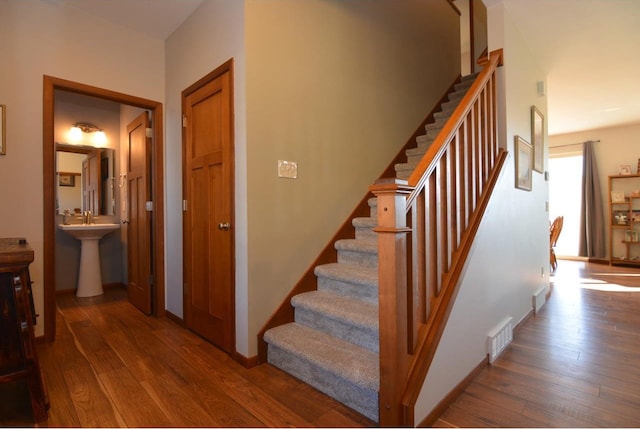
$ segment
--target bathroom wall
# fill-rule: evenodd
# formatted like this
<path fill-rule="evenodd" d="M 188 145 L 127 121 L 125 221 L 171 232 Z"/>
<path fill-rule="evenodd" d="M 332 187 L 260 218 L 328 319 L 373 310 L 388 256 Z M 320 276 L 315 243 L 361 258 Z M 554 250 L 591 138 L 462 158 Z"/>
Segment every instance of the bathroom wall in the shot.
<path fill-rule="evenodd" d="M 79 122 L 89 122 L 103 129 L 107 137 L 107 143 L 103 147 L 115 150 L 117 155 L 120 151 L 120 104 L 63 91 L 56 91 L 54 105 L 54 138 L 57 143 L 69 143 L 68 132 L 72 124 Z M 56 269 L 56 291 L 72 290 L 76 288 L 80 258 L 80 241 L 72 237 L 63 231 L 56 229 L 56 245 L 55 249 Z M 100 261 L 103 284 L 118 284 L 123 283 L 122 269 L 122 257 L 123 243 L 120 234 L 115 232 L 107 235 L 100 241 Z M 115 216 L 109 216 L 101 215 L 95 218 L 97 223 L 120 223 L 119 214 L 117 210 Z M 76 160 L 76 167 L 58 165 L 57 171 L 81 170 L 81 160 Z M 87 145 L 92 145 L 92 134 L 83 133 L 83 140 L 78 144 Z M 58 213 L 56 224 L 63 223 L 63 215 Z M 61 205 L 61 199 L 57 198 L 61 212 L 65 208 L 74 208 Z M 115 172 L 119 171 L 120 166 L 116 155 Z M 63 153 L 67 160 L 71 156 L 79 157 L 75 154 Z M 80 175 L 76 180 L 76 188 L 80 188 Z M 116 185 L 116 201 L 118 201 L 118 194 L 119 190 Z M 80 219 L 75 219 L 71 221 L 79 223 Z"/>

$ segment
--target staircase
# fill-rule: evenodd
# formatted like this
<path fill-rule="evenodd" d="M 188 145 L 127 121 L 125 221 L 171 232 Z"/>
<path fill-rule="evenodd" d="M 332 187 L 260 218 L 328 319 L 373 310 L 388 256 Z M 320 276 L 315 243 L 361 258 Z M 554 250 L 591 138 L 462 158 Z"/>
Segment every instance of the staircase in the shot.
<path fill-rule="evenodd" d="M 338 262 L 317 266 L 314 271 L 317 278 L 317 290 L 293 296 L 291 304 L 295 309 L 295 322 L 269 329 L 263 337 L 268 344 L 268 362 L 318 389 L 374 421 L 378 421 L 379 362 L 378 309 L 378 258 L 377 237 L 373 229 L 377 224 L 377 211 L 376 198 L 370 198 L 370 217 L 354 218 L 355 239 L 338 240 L 335 244 L 338 255 Z M 407 162 L 395 165 L 396 176 L 400 179 L 407 179 L 440 131 L 473 82 L 475 74 L 462 78 L 434 118 L 434 122 L 426 125 L 425 134 L 416 138 L 416 147 L 406 150 Z"/>

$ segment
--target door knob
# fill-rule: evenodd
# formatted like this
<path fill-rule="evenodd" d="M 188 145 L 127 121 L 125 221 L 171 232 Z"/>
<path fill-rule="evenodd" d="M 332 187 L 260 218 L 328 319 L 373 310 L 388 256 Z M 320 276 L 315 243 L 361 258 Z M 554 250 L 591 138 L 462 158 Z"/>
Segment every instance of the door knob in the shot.
<path fill-rule="evenodd" d="M 227 222 L 223 223 L 219 223 L 218 225 L 218 229 L 221 230 L 229 230 L 230 228 L 230 224 Z"/>

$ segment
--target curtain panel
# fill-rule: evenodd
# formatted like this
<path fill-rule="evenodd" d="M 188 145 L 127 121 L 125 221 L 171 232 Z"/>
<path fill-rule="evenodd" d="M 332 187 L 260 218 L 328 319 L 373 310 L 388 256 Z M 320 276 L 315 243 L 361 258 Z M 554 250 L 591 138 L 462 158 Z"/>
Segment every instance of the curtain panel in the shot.
<path fill-rule="evenodd" d="M 605 235 L 605 223 L 603 205 L 596 160 L 593 151 L 593 141 L 588 141 L 583 144 L 583 173 L 581 207 L 579 242 L 579 256 L 583 256 L 591 258 L 603 258 L 606 256 Z"/>

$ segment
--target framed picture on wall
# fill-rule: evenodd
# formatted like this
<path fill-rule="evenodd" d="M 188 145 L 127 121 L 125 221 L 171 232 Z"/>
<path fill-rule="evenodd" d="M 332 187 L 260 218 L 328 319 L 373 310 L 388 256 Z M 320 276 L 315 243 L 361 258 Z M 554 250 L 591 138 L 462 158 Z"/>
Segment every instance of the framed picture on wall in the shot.
<path fill-rule="evenodd" d="M 532 177 L 533 155 L 533 146 L 521 137 L 516 135 L 514 144 L 515 146 L 515 187 L 519 189 L 530 191 L 532 190 Z"/>
<path fill-rule="evenodd" d="M 536 106 L 531 106 L 531 140 L 533 148 L 533 169 L 538 172 L 543 173 L 544 155 L 544 116 Z"/>
<path fill-rule="evenodd" d="M 70 187 L 74 187 L 75 185 L 75 175 L 70 173 L 64 173 L 60 172 L 59 175 L 59 186 Z"/>

